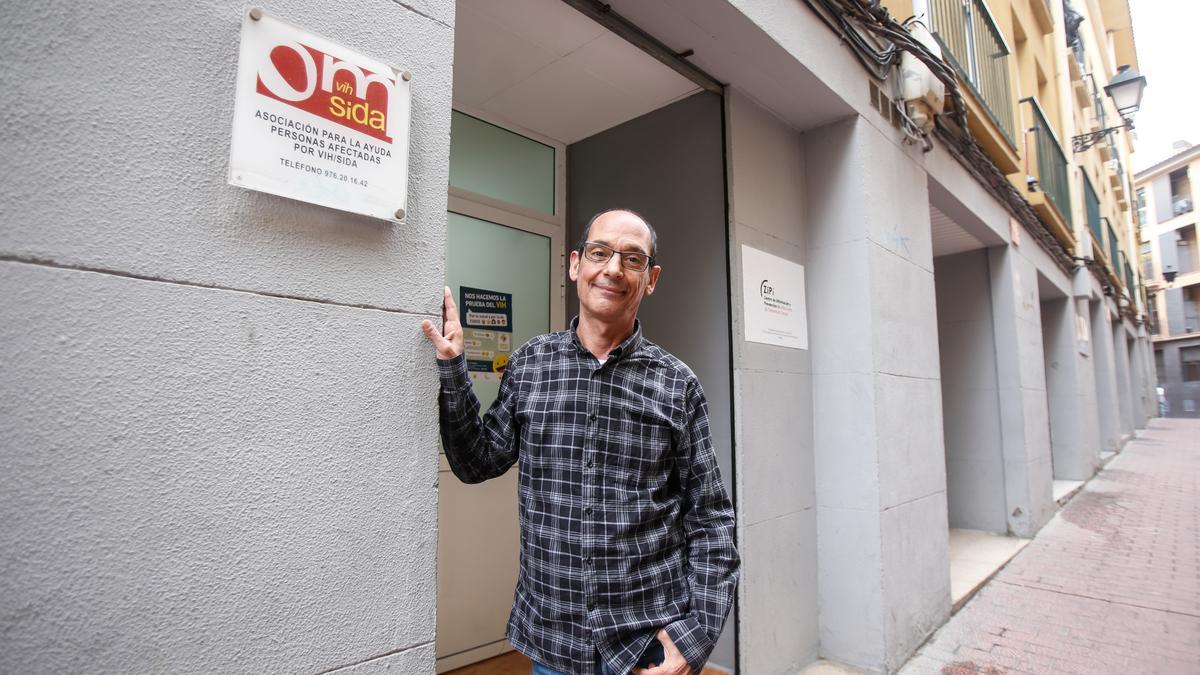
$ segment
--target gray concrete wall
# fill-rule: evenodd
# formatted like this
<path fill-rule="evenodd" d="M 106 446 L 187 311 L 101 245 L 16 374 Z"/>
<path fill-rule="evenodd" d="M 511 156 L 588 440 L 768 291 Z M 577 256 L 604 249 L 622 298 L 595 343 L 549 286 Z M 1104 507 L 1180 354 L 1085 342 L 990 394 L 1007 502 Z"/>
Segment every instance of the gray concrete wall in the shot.
<path fill-rule="evenodd" d="M 1160 234 L 1158 238 L 1158 250 L 1160 255 L 1159 259 L 1160 265 L 1159 269 L 1164 271 L 1172 270 L 1178 273 L 1183 273 L 1183 269 L 1181 265 L 1177 242 L 1179 238 L 1179 231 L 1177 229 Z"/>
<path fill-rule="evenodd" d="M 740 673 L 791 673 L 818 658 L 817 535 L 814 487 L 811 352 L 744 341 L 741 246 L 745 244 L 798 263 L 807 263 L 805 152 L 802 137 L 753 100 L 733 89 L 726 97 L 726 154 L 729 202 L 730 288 L 733 327 L 735 422 L 738 510 L 745 573 L 739 591 Z"/>
<path fill-rule="evenodd" d="M 656 292 L 644 301 L 639 312 L 645 335 L 684 360 L 697 373 L 708 397 L 712 430 L 726 487 L 733 488 L 728 290 L 721 97 L 702 92 L 574 144 L 567 148 L 567 246 L 577 245 L 588 220 L 601 209 L 623 206 L 643 214 L 655 227 L 659 236 L 658 264 L 664 268 Z M 578 301 L 573 283 L 567 281 L 566 288 L 568 318 L 578 313 Z"/>
<path fill-rule="evenodd" d="M 1144 389 L 1143 398 L 1144 403 L 1143 412 L 1146 424 L 1150 418 L 1159 416 L 1157 392 L 1157 375 L 1154 361 L 1152 341 L 1147 323 L 1143 323 L 1139 328 L 1138 349 L 1141 362 L 1141 368 L 1143 375 L 1142 380 Z"/>
<path fill-rule="evenodd" d="M 1121 440 L 1116 371 L 1112 326 L 1107 298 L 1103 298 L 1090 303 L 1092 349 L 1092 364 L 1097 393 L 1097 418 L 1102 451 L 1113 452 L 1119 450 Z"/>
<path fill-rule="evenodd" d="M 1131 399 L 1132 386 L 1129 338 L 1124 321 L 1119 315 L 1113 323 L 1114 360 L 1116 367 L 1118 393 L 1117 400 L 1119 416 L 1120 430 L 1123 437 L 1132 435 L 1135 427 Z"/>
<path fill-rule="evenodd" d="M 1041 317 L 1051 436 L 1053 479 L 1086 480 L 1092 476 L 1097 468 L 1098 450 L 1086 428 L 1085 401 L 1078 393 L 1087 384 L 1082 382 L 1081 372 L 1087 364 L 1078 350 L 1076 303 L 1074 299 L 1064 297 L 1044 300 L 1041 304 Z"/>
<path fill-rule="evenodd" d="M 1150 187 L 1153 192 L 1153 199 L 1155 207 L 1155 222 L 1158 223 L 1166 222 L 1174 217 L 1172 204 L 1169 173 L 1164 173 L 1153 180 Z"/>
<path fill-rule="evenodd" d="M 1074 392 L 1078 402 L 1079 419 L 1077 423 L 1083 431 L 1083 445 L 1086 455 L 1086 462 L 1093 466 L 1093 471 L 1099 468 L 1099 460 L 1102 447 L 1102 437 L 1099 421 L 1096 372 L 1094 364 L 1091 306 L 1088 295 L 1076 293 L 1073 297 L 1074 310 L 1081 325 L 1076 328 L 1076 368 L 1077 378 Z M 1079 285 L 1092 275 L 1087 269 L 1081 268 L 1075 272 L 1074 284 Z"/>
<path fill-rule="evenodd" d="M 1181 348 L 1200 346 L 1200 337 L 1176 341 L 1159 343 L 1154 348 L 1163 352 L 1164 361 L 1165 379 L 1160 383 L 1164 388 L 1168 406 L 1168 417 L 1200 417 L 1200 382 L 1183 380 L 1182 371 L 1182 356 L 1180 352 Z M 1194 403 L 1194 411 L 1188 412 L 1185 408 L 1185 403 L 1188 399 Z"/>
<path fill-rule="evenodd" d="M 567 245 L 576 245 L 589 218 L 600 210 L 618 206 L 631 208 L 647 217 L 659 234 L 658 263 L 664 268 L 655 292 L 640 307 L 644 335 L 687 362 L 702 383 L 709 403 L 710 426 L 722 476 L 732 495 L 734 486 L 729 318 L 722 99 L 702 92 L 574 144 L 568 147 Z M 731 669 L 736 663 L 734 620 L 732 616 L 710 660 L 714 664 Z M 578 301 L 573 284 L 568 281 L 568 317 L 578 312 Z"/>
<path fill-rule="evenodd" d="M 814 438 L 820 570 L 821 650 L 823 656 L 873 670 L 894 670 L 949 615 L 950 601 L 946 483 L 935 295 L 927 185 L 923 171 L 875 127 L 856 117 L 807 133 L 810 327 L 814 378 Z"/>
<path fill-rule="evenodd" d="M 934 259 L 946 464 L 949 527 L 1007 533 L 1003 454 L 996 355 L 987 251 L 981 249 Z"/>
<path fill-rule="evenodd" d="M 1134 425 L 1136 429 L 1145 429 L 1149 409 L 1148 404 L 1151 399 L 1147 386 L 1144 353 L 1144 341 L 1141 337 L 1130 337 L 1129 345 L 1130 380 L 1131 384 L 1129 394 Z M 1135 336 L 1142 330 L 1131 326 Z"/>
<path fill-rule="evenodd" d="M 1015 247 L 996 247 L 988 250 L 997 353 L 1005 469 L 1004 475 L 1009 531 L 1017 536 L 1030 537 L 1053 515 L 1051 448 L 1043 353 L 1037 267 Z"/>
<path fill-rule="evenodd" d="M 1180 336 L 1188 334 L 1187 328 L 1183 287 L 1166 288 L 1160 296 L 1164 305 L 1167 318 L 1167 333 L 1172 336 Z M 1200 327 L 1194 326 L 1191 328 L 1196 329 Z"/>
<path fill-rule="evenodd" d="M 346 46 L 411 70 L 414 76 L 408 224 L 393 225 L 227 186 L 226 176 L 242 3 L 86 5 L 54 1 L 6 7 L 0 51 L 7 66 L 0 78 L 13 100 L 54 102 L 10 108 L 6 122 L 22 132 L 5 136 L 6 178 L 0 190 L 0 360 L 5 364 L 0 383 L 0 511 L 8 516 L 0 532 L 0 672 L 141 671 L 209 672 L 322 671 L 362 663 L 427 673 L 433 669 L 437 446 L 433 354 L 418 330 L 420 319 L 438 316 L 443 266 L 454 3 L 423 1 L 420 13 L 391 2 L 322 3 L 284 0 L 269 10 Z"/>

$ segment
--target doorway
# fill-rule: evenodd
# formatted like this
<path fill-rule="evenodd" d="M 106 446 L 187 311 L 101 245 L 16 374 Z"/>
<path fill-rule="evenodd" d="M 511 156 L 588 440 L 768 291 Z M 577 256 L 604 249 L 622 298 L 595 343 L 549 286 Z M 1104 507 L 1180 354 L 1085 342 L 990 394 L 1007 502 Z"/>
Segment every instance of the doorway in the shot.
<path fill-rule="evenodd" d="M 470 379 L 483 411 L 488 408 L 498 395 L 500 379 L 511 350 L 535 336 L 564 328 L 562 289 L 563 263 L 562 164 L 564 146 L 527 130 L 519 132 L 454 110 L 452 117 L 451 171 L 447 223 L 446 283 L 459 306 Z M 519 562 L 515 471 L 477 485 L 465 485 L 454 477 L 443 452 L 439 459 L 439 512 L 437 642 L 437 667 L 439 672 L 461 667 L 512 650 L 504 636 Z"/>
<path fill-rule="evenodd" d="M 731 363 L 721 96 L 700 93 L 700 87 L 559 0 L 530 0 L 520 3 L 459 0 L 456 21 L 454 108 L 452 123 L 446 279 L 457 299 L 476 292 L 484 301 L 511 302 L 510 350 L 538 333 L 562 329 L 572 315 L 565 261 L 587 218 L 572 207 L 596 210 L 616 206 L 640 210 L 659 230 L 667 281 L 642 307 L 644 334 L 691 364 L 708 393 L 714 440 L 726 485 L 732 485 Z M 479 485 L 463 485 L 450 473 L 443 457 L 439 481 L 437 672 L 466 666 L 511 650 L 504 637 L 516 577 L 519 552 L 515 471 Z M 474 348 L 473 385 L 484 409 L 496 395 L 500 376 L 486 367 L 500 355 L 499 337 L 484 329 Z M 730 670 L 735 661 L 732 617 L 711 661 Z M 646 122 L 674 134 L 670 139 L 644 131 Z M 703 162 L 691 146 L 705 147 Z M 703 182 L 692 180 L 702 168 Z"/>

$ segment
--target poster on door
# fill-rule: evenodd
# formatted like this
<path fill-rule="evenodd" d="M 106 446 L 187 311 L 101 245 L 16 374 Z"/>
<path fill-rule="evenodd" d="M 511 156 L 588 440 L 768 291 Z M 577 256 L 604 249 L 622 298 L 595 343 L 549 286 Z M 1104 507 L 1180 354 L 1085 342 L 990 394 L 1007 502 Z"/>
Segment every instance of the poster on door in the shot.
<path fill-rule="evenodd" d="M 507 365 L 512 349 L 513 329 L 512 294 L 463 286 L 460 290 L 459 308 L 464 340 L 464 351 L 470 377 L 477 381 L 499 381 Z"/>
<path fill-rule="evenodd" d="M 404 220 L 407 197 L 411 92 L 411 75 L 255 9 L 248 10 L 243 19 L 228 180 L 232 185 L 386 220 Z"/>

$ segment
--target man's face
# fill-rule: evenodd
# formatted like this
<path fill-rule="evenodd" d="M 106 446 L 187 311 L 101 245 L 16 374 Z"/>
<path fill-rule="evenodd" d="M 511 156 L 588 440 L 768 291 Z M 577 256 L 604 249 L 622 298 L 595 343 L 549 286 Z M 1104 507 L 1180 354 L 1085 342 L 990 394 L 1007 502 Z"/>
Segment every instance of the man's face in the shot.
<path fill-rule="evenodd" d="M 571 252 L 570 278 L 576 282 L 581 316 L 604 323 L 621 326 L 633 322 L 643 297 L 652 293 L 661 270 L 657 264 L 643 271 L 633 271 L 622 266 L 620 252 L 637 252 L 647 255 L 651 254 L 651 237 L 649 229 L 641 219 L 628 212 L 614 211 L 603 214 L 594 221 L 588 236 L 589 241 L 605 245 L 618 252 L 602 264 L 581 258 L 578 250 Z"/>

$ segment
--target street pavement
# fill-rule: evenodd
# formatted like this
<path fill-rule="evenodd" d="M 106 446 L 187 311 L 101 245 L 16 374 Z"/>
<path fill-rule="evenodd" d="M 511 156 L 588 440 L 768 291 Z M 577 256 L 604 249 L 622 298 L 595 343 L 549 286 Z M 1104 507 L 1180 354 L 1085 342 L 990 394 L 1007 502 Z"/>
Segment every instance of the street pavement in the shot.
<path fill-rule="evenodd" d="M 946 675 L 1029 673 L 1200 673 L 1200 420 L 1156 419 L 1075 496 L 1038 535 L 933 636 L 901 671 L 903 675 L 938 673 Z"/>

